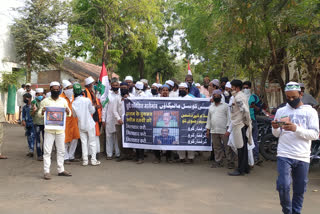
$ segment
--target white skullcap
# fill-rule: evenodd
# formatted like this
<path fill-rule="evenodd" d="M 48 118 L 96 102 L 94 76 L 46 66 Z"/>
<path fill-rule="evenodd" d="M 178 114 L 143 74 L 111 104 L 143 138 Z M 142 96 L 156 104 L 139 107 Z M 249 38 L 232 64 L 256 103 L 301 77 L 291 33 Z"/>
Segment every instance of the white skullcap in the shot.
<path fill-rule="evenodd" d="M 195 85 L 196 87 L 200 87 L 200 83 L 196 83 Z"/>
<path fill-rule="evenodd" d="M 161 89 L 162 84 L 158 83 L 160 84 L 157 84 L 159 89 L 160 87 Z"/>
<path fill-rule="evenodd" d="M 231 83 L 228 81 L 225 86 L 225 87 L 230 88 L 232 88 Z"/>
<path fill-rule="evenodd" d="M 31 83 L 26 83 L 26 86 L 31 86 Z"/>
<path fill-rule="evenodd" d="M 300 87 L 299 83 L 295 82 L 290 82 L 286 84 L 285 91 L 301 91 L 301 87 Z"/>
<path fill-rule="evenodd" d="M 139 81 L 137 83 L 136 81 L 135 87 L 140 90 L 142 90 L 144 86 L 143 82 Z"/>
<path fill-rule="evenodd" d="M 85 79 L 85 85 L 89 85 L 94 82 L 94 80 L 90 75 L 89 77 Z"/>
<path fill-rule="evenodd" d="M 172 88 L 174 86 L 174 82 L 172 80 L 168 80 L 164 83 L 171 86 Z"/>
<path fill-rule="evenodd" d="M 35 92 L 36 90 L 36 93 L 43 93 L 44 91 L 44 89 L 42 88 L 36 88 Z"/>
<path fill-rule="evenodd" d="M 188 88 L 188 85 L 184 82 L 183 82 L 179 84 L 179 88 L 180 87 Z"/>
<path fill-rule="evenodd" d="M 158 88 L 159 88 L 159 84 L 155 83 L 153 83 L 152 86 L 154 86 Z"/>
<path fill-rule="evenodd" d="M 69 86 L 73 84 L 69 81 L 67 80 L 66 80 L 62 80 L 62 82 L 63 88 L 67 88 Z"/>
<path fill-rule="evenodd" d="M 133 77 L 131 76 L 126 76 L 125 79 L 125 81 L 129 80 L 127 81 L 133 81 Z"/>
<path fill-rule="evenodd" d="M 144 79 L 141 79 L 140 81 L 146 84 L 148 84 L 148 80 Z"/>
<path fill-rule="evenodd" d="M 50 87 L 55 86 L 60 86 L 60 83 L 56 81 L 54 81 L 50 83 Z"/>
<path fill-rule="evenodd" d="M 217 79 L 215 79 L 211 81 L 212 84 L 218 87 L 220 86 L 220 81 Z"/>

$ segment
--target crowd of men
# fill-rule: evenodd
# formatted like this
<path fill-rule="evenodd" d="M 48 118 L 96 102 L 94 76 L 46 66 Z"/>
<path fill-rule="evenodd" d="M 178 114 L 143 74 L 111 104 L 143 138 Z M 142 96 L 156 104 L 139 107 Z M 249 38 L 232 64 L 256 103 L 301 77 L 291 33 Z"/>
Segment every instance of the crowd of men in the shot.
<path fill-rule="evenodd" d="M 50 83 L 50 90 L 46 95 L 43 88 L 36 88 L 34 92 L 29 83 L 18 90 L 18 102 L 21 114 L 21 124 L 25 127 L 29 150 L 27 156 L 34 157 L 34 145 L 36 146 L 37 160 L 44 162 L 44 179 L 50 180 L 51 155 L 54 144 L 56 149 L 58 172 L 58 176 L 71 176 L 71 173 L 64 169 L 64 164 L 81 161 L 75 158 L 75 153 L 77 146 L 81 146 L 83 167 L 89 164 L 95 166 L 100 165 L 99 154 L 105 154 L 108 161 L 114 159 L 118 161 L 129 160 L 135 160 L 138 165 L 144 163 L 145 151 L 141 149 L 123 148 L 122 143 L 122 104 L 126 98 L 143 97 L 175 97 L 181 99 L 209 98 L 211 104 L 209 109 L 206 127 L 207 131 L 207 137 L 211 136 L 213 151 L 211 155 L 212 163 L 212 168 L 224 167 L 226 162 L 228 168 L 235 170 L 227 174 L 231 176 L 238 176 L 248 174 L 252 168 L 249 164 L 248 153 L 248 147 L 253 147 L 254 164 L 262 164 L 259 156 L 258 133 L 256 114 L 261 111 L 262 106 L 259 97 L 251 91 L 252 84 L 248 81 L 244 82 L 236 79 L 229 82 L 227 77 L 210 81 L 209 77 L 205 77 L 202 85 L 194 83 L 192 75 L 187 75 L 183 82 L 168 80 L 165 84 L 153 83 L 150 87 L 146 79 L 134 82 L 132 76 L 126 76 L 124 80 L 120 81 L 116 78 L 110 79 L 110 87 L 102 97 L 96 89 L 96 82 L 91 76 L 84 80 L 85 89 L 76 81 L 63 80 L 61 84 L 55 81 Z M 291 81 L 286 87 L 287 104 L 278 111 L 272 124 L 274 136 L 279 137 L 278 160 L 278 168 L 279 176 L 277 184 L 281 203 L 284 213 L 299 213 L 302 207 L 303 196 L 306 186 L 311 140 L 318 138 L 319 128 L 316 111 L 309 106 L 303 105 L 303 85 Z M 154 150 L 154 164 L 161 163 L 161 157 L 165 156 L 168 163 L 177 162 L 192 164 L 198 151 L 164 151 Z M 46 129 L 44 125 L 44 115 L 49 107 L 63 107 L 67 116 L 65 130 Z M 293 204 L 290 199 L 290 176 L 288 172 L 292 172 L 294 187 Z M 169 128 L 160 130 L 162 135 L 155 141 L 168 137 Z M 105 142 L 100 140 L 100 135 L 105 134 Z M 41 147 L 41 138 L 44 143 Z"/>

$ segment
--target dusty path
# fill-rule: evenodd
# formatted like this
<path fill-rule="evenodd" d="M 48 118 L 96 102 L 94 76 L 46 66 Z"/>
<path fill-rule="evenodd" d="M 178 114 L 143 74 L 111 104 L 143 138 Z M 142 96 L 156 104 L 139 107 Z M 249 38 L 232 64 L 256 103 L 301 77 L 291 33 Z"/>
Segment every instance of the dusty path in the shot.
<path fill-rule="evenodd" d="M 170 164 L 162 163 L 158 165 L 152 164 L 150 158 L 142 166 L 130 161 L 118 163 L 114 161 L 102 160 L 102 166 L 96 167 L 83 167 L 76 163 L 65 168 L 73 173 L 72 178 L 63 178 L 56 176 L 56 167 L 54 159 L 52 167 L 52 181 L 46 181 L 42 179 L 42 163 L 26 157 L 27 146 L 24 137 L 23 127 L 11 126 L 6 128 L 4 152 L 10 159 L 0 161 L 0 214 L 10 213 L 17 214 L 27 213 L 38 214 L 50 213 L 87 214 L 103 213 L 114 214 L 210 214 L 214 213 L 221 214 L 266 214 L 281 213 L 278 197 L 275 187 L 276 174 L 274 162 L 266 162 L 263 167 L 255 167 L 254 171 L 248 176 L 238 177 L 230 177 L 226 175 L 228 169 L 210 169 L 208 161 L 198 159 L 194 165 Z M 319 214 L 320 198 L 320 167 L 312 168 L 309 176 L 310 180 L 305 198 L 303 214 Z M 312 190 L 319 190 L 317 193 Z"/>

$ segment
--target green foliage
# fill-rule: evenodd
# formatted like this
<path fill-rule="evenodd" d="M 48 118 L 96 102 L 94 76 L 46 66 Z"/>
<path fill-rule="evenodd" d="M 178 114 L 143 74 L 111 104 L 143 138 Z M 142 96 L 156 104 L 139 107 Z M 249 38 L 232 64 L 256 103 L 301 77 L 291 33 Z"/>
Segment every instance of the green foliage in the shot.
<path fill-rule="evenodd" d="M 31 70 L 38 71 L 51 64 L 55 64 L 60 57 L 61 47 L 62 49 L 62 43 L 53 38 L 58 31 L 57 27 L 64 23 L 68 13 L 66 1 L 46 0 L 26 0 L 25 4 L 22 8 L 18 8 L 17 11 L 19 14 L 18 18 L 15 18 L 11 28 L 11 33 L 14 39 L 17 55 L 17 57 L 21 64 L 27 68 L 27 81 L 30 81 L 31 76 L 30 75 Z"/>
<path fill-rule="evenodd" d="M 2 74 L 2 80 L 0 84 L 0 91 L 4 92 L 8 92 L 8 89 L 10 85 L 14 85 L 16 88 L 20 88 L 20 84 L 19 80 L 24 77 L 26 72 L 25 69 L 21 69 L 17 71 L 12 71 L 12 73 L 9 73 L 1 72 Z"/>

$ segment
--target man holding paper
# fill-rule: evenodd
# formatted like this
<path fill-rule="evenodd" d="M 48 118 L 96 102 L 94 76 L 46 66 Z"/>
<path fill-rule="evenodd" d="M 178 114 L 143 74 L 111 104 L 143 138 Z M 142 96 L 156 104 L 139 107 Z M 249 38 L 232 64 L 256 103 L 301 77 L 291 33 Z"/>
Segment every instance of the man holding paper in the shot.
<path fill-rule="evenodd" d="M 57 158 L 58 176 L 71 176 L 71 173 L 64 170 L 65 138 L 65 118 L 64 120 L 64 126 L 56 125 L 56 128 L 48 125 L 45 119 L 45 130 L 43 150 L 44 150 L 43 160 L 44 164 L 44 180 L 51 180 L 50 170 L 51 160 L 51 156 L 52 148 L 55 141 L 57 152 Z M 69 118 L 71 116 L 71 112 L 68 106 L 67 101 L 59 96 L 60 92 L 60 84 L 54 81 L 50 83 L 50 88 L 51 96 L 44 99 L 41 103 L 38 113 L 42 118 L 45 114 L 45 112 L 49 113 L 50 107 L 54 107 L 58 109 L 63 109 Z"/>

